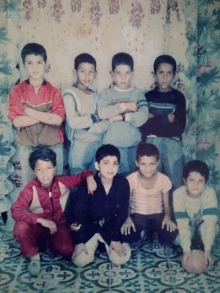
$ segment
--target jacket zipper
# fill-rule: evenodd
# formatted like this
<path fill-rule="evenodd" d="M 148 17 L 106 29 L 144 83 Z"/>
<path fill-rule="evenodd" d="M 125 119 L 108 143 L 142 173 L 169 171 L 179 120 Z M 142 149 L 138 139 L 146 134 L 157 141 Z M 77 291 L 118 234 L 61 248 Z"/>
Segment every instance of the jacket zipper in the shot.
<path fill-rule="evenodd" d="M 52 218 L 53 220 L 54 208 L 52 197 L 52 194 L 53 193 L 49 192 L 49 197 L 51 202 L 52 208 Z"/>

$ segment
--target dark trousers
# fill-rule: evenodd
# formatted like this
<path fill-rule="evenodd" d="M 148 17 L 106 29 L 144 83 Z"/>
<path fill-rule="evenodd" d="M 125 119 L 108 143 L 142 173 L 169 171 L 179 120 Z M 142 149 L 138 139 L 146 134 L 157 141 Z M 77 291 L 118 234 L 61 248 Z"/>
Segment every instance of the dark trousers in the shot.
<path fill-rule="evenodd" d="M 149 215 L 144 215 L 135 213 L 131 215 L 131 217 L 135 225 L 136 231 L 135 233 L 131 227 L 132 232 L 128 235 L 124 236 L 124 237 L 123 241 L 128 243 L 132 242 L 136 242 L 140 240 L 141 238 L 141 231 L 145 230 L 148 233 L 153 232 L 157 232 L 158 236 L 159 239 L 162 244 L 169 243 L 170 243 L 176 238 L 177 234 L 177 230 L 170 232 L 166 230 L 166 225 L 164 229 L 162 229 L 162 222 L 164 218 L 164 213 L 155 214 Z"/>

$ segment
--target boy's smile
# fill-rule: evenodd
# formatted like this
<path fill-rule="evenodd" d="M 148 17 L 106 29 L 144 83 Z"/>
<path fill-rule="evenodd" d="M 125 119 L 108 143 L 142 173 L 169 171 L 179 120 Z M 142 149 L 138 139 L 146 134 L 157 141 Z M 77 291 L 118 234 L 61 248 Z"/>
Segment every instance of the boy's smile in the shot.
<path fill-rule="evenodd" d="M 79 89 L 84 90 L 90 89 L 89 88 L 93 82 L 96 76 L 96 70 L 94 64 L 88 63 L 83 63 L 85 62 L 81 63 L 80 62 L 78 69 L 76 70 L 77 82 L 76 82 Z"/>
<path fill-rule="evenodd" d="M 205 177 L 200 174 L 201 173 L 195 172 L 190 172 L 189 175 L 186 180 L 184 178 L 183 180 L 186 186 L 188 193 L 189 196 L 195 198 L 196 198 L 200 197 L 204 188 L 206 183 L 205 181 Z"/>
<path fill-rule="evenodd" d="M 166 63 L 161 63 L 157 69 L 156 73 L 154 74 L 155 78 L 155 82 L 156 81 L 161 92 L 168 92 L 170 89 L 170 85 L 173 80 L 175 76 L 173 72 L 173 66 L 170 64 Z"/>
<path fill-rule="evenodd" d="M 55 173 L 56 169 L 53 165 L 51 161 L 44 161 L 40 159 L 38 159 L 35 165 L 34 173 L 37 178 L 40 182 L 42 186 L 46 187 L 50 187 L 52 183 Z"/>
<path fill-rule="evenodd" d="M 46 64 L 42 56 L 41 55 L 37 55 L 31 54 L 32 55 L 27 55 L 25 59 L 24 66 L 28 74 L 31 83 L 31 79 L 36 80 L 43 80 L 46 66 Z"/>
<path fill-rule="evenodd" d="M 147 179 L 151 179 L 156 175 L 159 162 L 155 156 L 147 157 L 149 156 L 142 156 L 142 158 L 141 156 L 137 162 L 136 160 L 136 164 L 139 169 L 140 174 Z"/>
<path fill-rule="evenodd" d="M 95 164 L 96 169 L 100 171 L 100 174 L 101 178 L 106 179 L 112 180 L 113 178 L 117 173 L 118 172 L 119 164 L 118 160 L 116 156 L 107 156 L 103 158 L 99 163 L 97 161 Z"/>
<path fill-rule="evenodd" d="M 114 81 L 117 87 L 118 88 L 123 90 L 128 89 L 132 86 L 130 85 L 133 74 L 133 73 L 130 67 L 130 66 L 121 64 L 123 65 L 121 65 L 116 66 L 116 67 L 112 74 L 113 81 Z"/>

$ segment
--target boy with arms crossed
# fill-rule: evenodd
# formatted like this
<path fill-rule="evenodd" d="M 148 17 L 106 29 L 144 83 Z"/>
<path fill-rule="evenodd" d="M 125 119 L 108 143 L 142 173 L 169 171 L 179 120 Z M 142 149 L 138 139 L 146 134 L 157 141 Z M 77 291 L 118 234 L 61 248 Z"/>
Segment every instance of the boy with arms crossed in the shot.
<path fill-rule="evenodd" d="M 93 261 L 95 252 L 98 246 L 99 241 L 104 243 L 110 260 L 114 263 L 118 265 L 124 264 L 129 260 L 131 253 L 128 243 L 122 243 L 122 237 L 120 231 L 121 226 L 127 217 L 129 200 L 129 185 L 126 179 L 117 173 L 120 161 L 120 152 L 114 145 L 104 145 L 97 150 L 95 166 L 98 171 L 94 178 L 97 184 L 97 188 L 93 195 L 89 195 L 85 184 L 82 184 L 78 189 L 74 202 L 69 201 L 67 205 L 67 218 L 71 228 L 74 241 L 76 245 L 73 254 L 72 261 L 78 266 L 83 267 Z"/>
<path fill-rule="evenodd" d="M 115 85 L 113 88 L 107 89 L 102 94 L 99 104 L 98 112 L 100 119 L 107 119 L 111 124 L 109 130 L 104 134 L 103 143 L 105 144 L 109 143 L 114 145 L 119 148 L 121 155 L 120 173 L 128 174 L 135 166 L 134 162 L 135 160 L 136 148 L 141 139 L 140 132 L 138 128 L 146 122 L 148 118 L 148 109 L 145 97 L 140 89 L 136 88 L 131 85 L 133 74 L 133 70 L 134 64 L 132 56 L 126 53 L 121 52 L 113 56 L 112 63 L 112 77 Z"/>
<path fill-rule="evenodd" d="M 66 112 L 66 132 L 70 144 L 68 160 L 71 175 L 88 168 L 94 159 L 96 151 L 102 142 L 102 138 L 101 133 L 107 129 L 109 123 L 105 121 L 100 122 L 97 113 L 98 95 L 90 89 L 90 88 L 96 77 L 96 60 L 90 54 L 82 53 L 75 58 L 74 65 L 75 72 L 77 79 L 75 84 L 71 88 L 64 91 L 63 96 L 64 105 Z"/>
<path fill-rule="evenodd" d="M 10 94 L 9 109 L 9 118 L 18 130 L 18 135 L 16 141 L 18 144 L 18 150 L 20 155 L 20 159 L 22 174 L 22 179 L 23 185 L 26 185 L 29 181 L 33 179 L 33 174 L 28 163 L 28 158 L 31 152 L 38 146 L 49 146 L 57 155 L 57 174 L 60 175 L 63 173 L 63 145 L 64 137 L 62 132 L 59 127 L 62 123 L 65 117 L 65 110 L 63 105 L 61 92 L 44 79 L 47 57 L 46 50 L 42 45 L 35 43 L 29 43 L 22 48 L 21 55 L 24 66 L 28 74 L 28 79 L 13 87 Z"/>
<path fill-rule="evenodd" d="M 88 188 L 88 192 L 93 192 L 96 187 L 93 177 L 94 172 L 90 170 L 85 171 L 76 175 L 59 177 L 55 177 L 56 165 L 56 156 L 55 152 L 48 148 L 39 148 L 30 154 L 29 160 L 30 166 L 33 171 L 36 178 L 27 184 L 21 192 L 18 198 L 12 207 L 12 216 L 15 221 L 14 232 L 15 239 L 20 243 L 22 255 L 31 259 L 28 270 L 31 275 L 38 275 L 41 269 L 39 249 L 38 241 L 47 238 L 51 247 L 58 253 L 64 256 L 72 255 L 73 247 L 72 239 L 68 229 L 65 212 L 64 212 L 66 203 L 70 190 L 80 184 L 87 179 Z"/>
<path fill-rule="evenodd" d="M 183 176 L 184 185 L 176 190 L 173 195 L 173 203 L 175 216 L 179 233 L 179 238 L 183 251 L 183 264 L 187 266 L 187 261 L 191 261 L 191 245 L 193 244 L 191 240 L 195 234 L 199 234 L 202 241 L 202 245 L 204 248 L 204 257 L 206 266 L 212 265 L 213 261 L 211 255 L 211 250 L 217 229 L 216 229 L 219 211 L 218 208 L 216 194 L 213 188 L 206 185 L 209 177 L 209 171 L 208 166 L 204 162 L 197 160 L 189 161 L 184 167 Z"/>
<path fill-rule="evenodd" d="M 170 179 L 175 189 L 182 185 L 182 171 L 184 162 L 182 146 L 182 135 L 184 131 L 186 122 L 186 107 L 184 95 L 179 91 L 171 87 L 171 83 L 175 77 L 176 67 L 176 62 L 174 58 L 168 55 L 161 55 L 154 61 L 154 75 L 157 86 L 152 90 L 145 94 L 149 109 L 149 120 L 139 129 L 142 133 L 142 141 L 154 144 L 159 150 L 161 161 L 159 168 L 159 170 L 164 169 L 166 174 Z"/>

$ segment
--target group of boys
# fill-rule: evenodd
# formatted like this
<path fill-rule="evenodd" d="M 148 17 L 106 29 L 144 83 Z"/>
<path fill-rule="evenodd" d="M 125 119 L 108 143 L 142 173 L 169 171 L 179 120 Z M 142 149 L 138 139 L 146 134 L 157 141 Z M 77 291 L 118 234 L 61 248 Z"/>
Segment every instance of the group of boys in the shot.
<path fill-rule="evenodd" d="M 96 76 L 96 61 L 91 55 L 84 53 L 76 57 L 74 65 L 77 80 L 75 84 L 61 95 L 60 91 L 44 79 L 47 57 L 45 49 L 40 44 L 30 43 L 23 48 L 21 55 L 29 79 L 14 87 L 10 93 L 9 116 L 18 131 L 17 141 L 19 148 L 23 183 L 27 184 L 12 207 L 12 215 L 16 222 L 14 230 L 15 238 L 20 242 L 22 254 L 32 259 L 28 268 L 31 275 L 37 275 L 40 271 L 40 258 L 38 242 L 46 237 L 50 246 L 57 252 L 64 256 L 72 255 L 72 260 L 76 265 L 84 266 L 92 261 L 99 242 L 103 242 L 111 261 L 117 264 L 124 264 L 129 260 L 131 253 L 128 242 L 139 240 L 142 230 L 152 226 L 158 233 L 159 240 L 163 243 L 169 242 L 177 236 L 176 225 L 173 221 L 169 201 L 169 192 L 172 186 L 176 189 L 182 185 L 183 154 L 181 143 L 181 136 L 185 129 L 186 117 L 185 97 L 177 90 L 170 87 L 176 71 L 176 62 L 170 55 L 159 56 L 154 63 L 154 74 L 157 85 L 155 89 L 145 94 L 131 85 L 134 65 L 132 57 L 126 53 L 117 53 L 112 60 L 112 73 L 113 83 L 112 87 L 104 91 L 100 98 L 90 87 Z M 216 197 L 213 190 L 207 192 L 205 185 L 208 178 L 200 168 L 201 162 L 196 161 L 195 165 L 183 176 L 186 189 L 178 188 L 174 194 L 174 207 L 178 229 L 180 233 L 180 242 L 184 251 L 184 261 L 190 260 L 190 238 L 189 225 L 194 226 L 186 220 L 196 217 L 194 210 L 188 212 L 187 200 L 184 206 L 185 195 L 193 200 L 202 197 L 203 192 L 208 193 L 206 205 L 196 212 L 206 224 L 215 227 L 217 211 Z M 68 159 L 71 176 L 55 177 L 55 166 L 59 175 L 63 175 L 63 148 L 64 136 L 60 127 L 66 116 L 66 133 L 68 140 Z M 211 248 L 215 233 L 214 228 L 211 236 L 207 242 L 207 226 L 201 224 L 206 261 L 211 264 Z M 190 182 L 187 186 L 190 175 L 197 184 L 201 183 L 201 188 L 191 188 Z M 129 174 L 136 164 L 138 170 L 125 178 L 118 174 L 120 162 L 120 174 Z M 183 204 L 178 206 L 178 195 L 180 191 L 184 194 L 181 199 Z M 84 170 L 93 165 L 98 172 Z M 70 190 L 80 185 L 76 193 L 69 194 Z M 166 172 L 167 176 L 157 171 L 162 169 Z M 31 169 L 36 177 L 33 181 Z M 211 192 L 212 201 L 208 200 Z M 187 238 L 181 236 L 187 234 Z"/>

